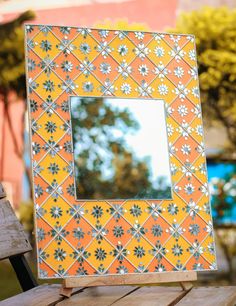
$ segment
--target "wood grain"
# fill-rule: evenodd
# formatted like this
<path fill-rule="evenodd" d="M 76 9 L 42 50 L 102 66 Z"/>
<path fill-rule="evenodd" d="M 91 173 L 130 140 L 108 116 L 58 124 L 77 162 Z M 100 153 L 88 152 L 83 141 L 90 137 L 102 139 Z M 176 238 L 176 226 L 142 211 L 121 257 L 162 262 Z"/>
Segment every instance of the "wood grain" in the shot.
<path fill-rule="evenodd" d="M 1 302 L 0 301 L 0 306 L 42 306 L 55 305 L 55 303 L 61 301 L 63 298 L 59 295 L 59 291 L 61 286 L 56 284 L 52 284 L 54 285 L 44 285 L 38 286 L 32 289 L 5 300 Z"/>
<path fill-rule="evenodd" d="M 154 286 L 150 287 L 143 287 L 136 291 L 128 295 L 122 299 L 118 301 L 113 304 L 115 306 L 137 306 L 135 305 L 143 306 L 168 306 L 182 298 L 186 293 L 179 287 L 169 287 Z"/>
<path fill-rule="evenodd" d="M 82 291 L 72 296 L 68 299 L 64 299 L 63 301 L 58 303 L 57 305 L 62 306 L 88 305 L 89 306 L 104 306 L 113 304 L 114 302 L 118 300 L 137 289 L 139 288 L 128 286 L 118 286 L 116 287 L 104 287 L 90 288 L 86 288 Z"/>
<path fill-rule="evenodd" d="M 6 194 L 3 186 L 0 182 L 0 199 L 7 197 L 6 196 Z"/>
<path fill-rule="evenodd" d="M 32 250 L 31 246 L 24 232 L 23 227 L 20 223 L 15 214 L 9 202 L 4 199 L 0 199 L 0 260 L 14 255 L 21 254 Z"/>
<path fill-rule="evenodd" d="M 180 301 L 175 305 L 180 306 L 200 306 L 198 305 L 207 306 L 232 306 L 236 305 L 236 287 L 228 286 L 226 287 L 206 287 L 194 288 Z"/>
<path fill-rule="evenodd" d="M 74 278 L 72 277 L 64 279 L 63 283 L 64 287 L 71 288 L 79 287 L 98 286 L 111 286 L 115 285 L 148 284 L 152 284 L 165 283 L 176 282 L 193 281 L 197 280 L 197 272 L 172 272 L 154 273 L 134 274 L 120 275 L 94 276 L 90 276 Z"/>

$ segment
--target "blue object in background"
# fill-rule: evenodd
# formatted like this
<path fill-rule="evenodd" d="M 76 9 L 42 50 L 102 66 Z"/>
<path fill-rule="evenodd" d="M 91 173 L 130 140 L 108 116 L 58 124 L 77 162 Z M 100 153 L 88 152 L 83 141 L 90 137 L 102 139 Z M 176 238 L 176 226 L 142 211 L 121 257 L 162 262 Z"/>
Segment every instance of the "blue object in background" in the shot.
<path fill-rule="evenodd" d="M 215 177 L 220 178 L 225 178 L 226 175 L 230 174 L 234 171 L 235 167 L 235 164 L 226 162 L 217 162 L 207 161 L 207 162 L 208 180 L 210 181 L 211 179 Z"/>
<path fill-rule="evenodd" d="M 236 167 L 236 163 L 225 161 L 217 161 L 207 160 L 207 164 L 208 178 L 209 182 L 214 178 L 226 179 L 226 178 L 235 174 Z M 221 218 L 220 223 L 225 224 L 229 224 L 236 223 L 236 203 L 233 199 L 232 197 L 227 197 L 226 201 L 232 208 L 229 215 L 226 215 Z M 217 214 L 214 208 L 214 197 L 212 197 L 211 202 L 212 211 L 213 219 Z"/>

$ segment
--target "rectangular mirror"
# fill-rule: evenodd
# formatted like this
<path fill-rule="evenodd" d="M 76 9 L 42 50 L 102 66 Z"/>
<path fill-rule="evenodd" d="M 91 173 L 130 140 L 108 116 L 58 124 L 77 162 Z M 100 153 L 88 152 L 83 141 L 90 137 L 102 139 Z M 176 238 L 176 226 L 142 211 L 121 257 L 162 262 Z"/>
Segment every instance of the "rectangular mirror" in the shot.
<path fill-rule="evenodd" d="M 89 199 L 95 199 L 99 200 L 110 199 L 171 199 L 171 180 L 164 102 L 163 100 L 145 99 L 146 100 L 130 99 L 83 97 L 74 96 L 70 98 L 73 144 L 75 172 L 75 177 L 76 195 L 78 200 Z"/>

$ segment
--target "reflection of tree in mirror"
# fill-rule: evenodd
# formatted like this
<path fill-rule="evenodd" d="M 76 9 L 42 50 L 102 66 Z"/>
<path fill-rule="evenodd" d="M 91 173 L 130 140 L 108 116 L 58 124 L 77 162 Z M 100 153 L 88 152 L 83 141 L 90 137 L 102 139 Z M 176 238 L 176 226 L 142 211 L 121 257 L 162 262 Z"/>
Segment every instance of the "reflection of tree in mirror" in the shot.
<path fill-rule="evenodd" d="M 139 127 L 138 123 L 134 118 L 128 109 L 121 110 L 108 104 L 103 98 L 81 98 L 73 97 L 71 105 L 74 150 L 76 177 L 76 191 L 78 199 L 111 199 L 118 198 L 122 199 L 129 198 L 157 198 L 157 189 L 158 189 L 158 198 L 170 198 L 170 187 L 166 186 L 164 178 L 157 182 L 158 188 L 154 189 L 150 180 L 150 172 L 147 159 L 143 159 L 138 158 L 125 141 L 124 135 L 128 133 L 134 133 Z"/>

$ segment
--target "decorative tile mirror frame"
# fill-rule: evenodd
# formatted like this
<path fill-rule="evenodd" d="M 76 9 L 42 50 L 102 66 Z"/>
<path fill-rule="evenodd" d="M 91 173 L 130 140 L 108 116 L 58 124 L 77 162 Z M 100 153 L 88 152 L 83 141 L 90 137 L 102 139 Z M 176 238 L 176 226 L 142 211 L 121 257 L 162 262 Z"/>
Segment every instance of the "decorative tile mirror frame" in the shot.
<path fill-rule="evenodd" d="M 214 241 L 206 169 L 196 56 L 194 37 L 190 35 L 178 35 L 162 33 L 104 30 L 84 28 L 37 25 L 25 25 L 28 104 L 30 116 L 36 238 L 39 278 L 79 278 L 82 285 L 84 279 L 89 286 L 96 278 L 103 281 L 108 278 L 116 283 L 154 282 L 153 276 L 172 272 L 216 270 Z M 69 101 L 70 96 L 108 97 L 164 100 L 165 104 L 172 186 L 172 200 L 89 200 L 77 200 L 75 194 L 71 119 Z M 101 72 L 101 65 L 109 67 L 109 72 L 105 73 Z"/>

